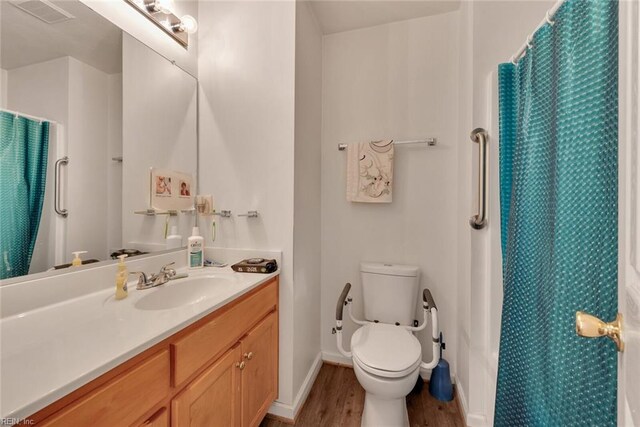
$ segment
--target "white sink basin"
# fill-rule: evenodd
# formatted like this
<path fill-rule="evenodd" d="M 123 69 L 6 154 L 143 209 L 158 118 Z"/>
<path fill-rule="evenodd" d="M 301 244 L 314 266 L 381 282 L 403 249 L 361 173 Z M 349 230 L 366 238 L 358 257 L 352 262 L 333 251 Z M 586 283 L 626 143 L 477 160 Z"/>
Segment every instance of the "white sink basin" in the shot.
<path fill-rule="evenodd" d="M 141 291 L 147 293 L 135 302 L 134 306 L 139 309 L 144 310 L 166 310 L 196 304 L 220 294 L 227 288 L 238 281 L 231 277 L 215 275 L 201 277 L 178 279 L 152 289 Z"/>

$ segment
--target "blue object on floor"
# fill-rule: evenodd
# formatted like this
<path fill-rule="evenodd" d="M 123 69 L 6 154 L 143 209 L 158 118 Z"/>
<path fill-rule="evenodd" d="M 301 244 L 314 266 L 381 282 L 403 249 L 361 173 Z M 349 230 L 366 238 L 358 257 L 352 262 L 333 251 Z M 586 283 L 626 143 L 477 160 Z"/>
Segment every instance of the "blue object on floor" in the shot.
<path fill-rule="evenodd" d="M 432 371 L 429 384 L 429 391 L 432 396 L 441 401 L 451 401 L 453 398 L 453 390 L 450 373 L 450 367 L 448 362 L 442 358 L 442 352 L 445 348 L 445 346 L 442 333 L 440 333 L 440 341 L 441 345 L 440 350 L 440 359 L 436 367 Z"/>

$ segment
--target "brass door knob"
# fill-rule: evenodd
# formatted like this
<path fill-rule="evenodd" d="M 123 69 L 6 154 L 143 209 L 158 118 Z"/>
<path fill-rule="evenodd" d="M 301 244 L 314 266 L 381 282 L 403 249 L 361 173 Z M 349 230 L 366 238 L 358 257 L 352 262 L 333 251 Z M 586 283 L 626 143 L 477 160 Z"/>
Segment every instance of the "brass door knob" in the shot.
<path fill-rule="evenodd" d="M 248 359 L 246 360 L 251 360 L 253 357 L 253 353 L 251 352 L 249 352 L 244 354 L 244 358 Z"/>
<path fill-rule="evenodd" d="M 245 367 L 245 362 L 243 361 L 239 362 L 237 362 L 235 366 L 241 370 L 243 370 Z"/>
<path fill-rule="evenodd" d="M 606 336 L 613 340 L 619 352 L 624 351 L 624 343 L 621 338 L 622 330 L 622 315 L 618 313 L 615 320 L 609 323 L 607 323 L 592 315 L 577 310 L 576 315 L 576 333 L 582 337 L 594 338 Z"/>

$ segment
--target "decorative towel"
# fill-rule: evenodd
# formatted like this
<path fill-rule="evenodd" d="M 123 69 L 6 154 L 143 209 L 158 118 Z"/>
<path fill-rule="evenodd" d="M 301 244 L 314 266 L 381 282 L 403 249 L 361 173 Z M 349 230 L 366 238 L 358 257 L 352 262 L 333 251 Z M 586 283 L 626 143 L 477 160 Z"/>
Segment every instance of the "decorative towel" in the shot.
<path fill-rule="evenodd" d="M 351 202 L 378 203 L 392 203 L 393 162 L 394 150 L 392 140 L 381 140 L 364 143 L 350 144 L 347 148 L 347 200 Z"/>

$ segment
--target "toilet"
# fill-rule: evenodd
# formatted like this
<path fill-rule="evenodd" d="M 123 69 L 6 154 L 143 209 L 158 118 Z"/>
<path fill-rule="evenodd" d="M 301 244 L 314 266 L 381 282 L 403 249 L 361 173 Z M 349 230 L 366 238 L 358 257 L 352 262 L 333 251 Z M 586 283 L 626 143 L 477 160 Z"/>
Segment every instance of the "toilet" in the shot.
<path fill-rule="evenodd" d="M 438 363 L 439 349 L 439 334 L 437 320 L 437 310 L 429 289 L 423 291 L 423 306 L 424 318 L 421 325 L 413 326 L 419 286 L 419 268 L 414 266 L 376 263 L 361 263 L 360 269 L 365 320 L 359 320 L 354 317 L 351 310 L 353 299 L 348 296 L 351 285 L 347 283 L 338 301 L 336 312 L 336 329 L 339 349 L 342 354 L 352 359 L 356 376 L 366 393 L 361 425 L 365 427 L 374 426 L 409 426 L 409 421 L 405 398 L 415 385 L 421 368 L 431 369 Z M 423 363 L 421 344 L 412 332 L 424 329 L 428 322 L 429 315 L 431 315 L 434 359 L 429 363 Z M 361 326 L 352 336 L 350 344 L 351 351 L 347 352 L 342 345 L 342 316 L 345 306 L 348 307 L 349 316 L 353 322 Z"/>

